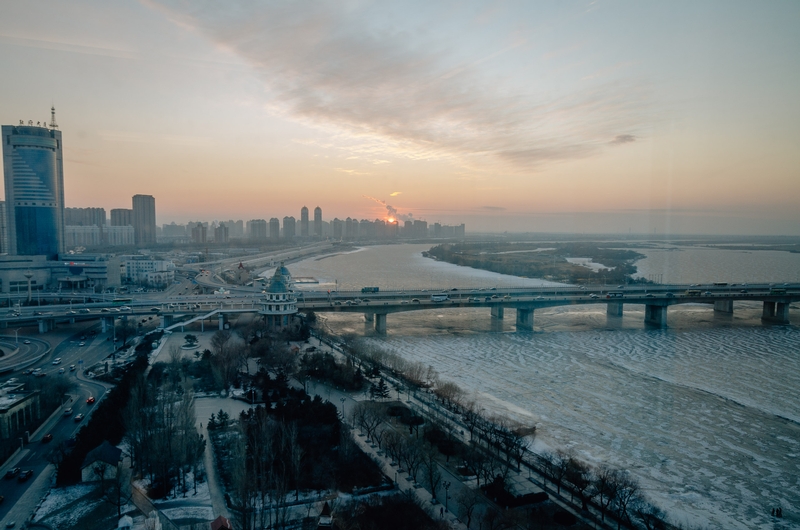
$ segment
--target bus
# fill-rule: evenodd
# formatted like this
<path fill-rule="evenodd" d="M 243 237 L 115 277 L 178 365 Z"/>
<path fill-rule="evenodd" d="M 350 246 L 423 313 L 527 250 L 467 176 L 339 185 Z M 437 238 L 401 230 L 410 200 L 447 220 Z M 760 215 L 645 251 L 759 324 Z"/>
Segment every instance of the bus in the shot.
<path fill-rule="evenodd" d="M 691 289 L 686 291 L 686 296 L 699 296 L 701 295 L 701 291 L 698 289 Z"/>
<path fill-rule="evenodd" d="M 771 288 L 770 289 L 770 294 L 773 295 L 784 295 L 788 292 L 786 288 L 778 287 L 773 287 Z"/>
<path fill-rule="evenodd" d="M 448 300 L 449 298 L 447 294 L 433 294 L 435 295 L 431 295 L 431 301 L 434 302 L 443 302 Z"/>
<path fill-rule="evenodd" d="M 379 287 L 363 287 L 361 290 L 362 293 L 378 293 L 379 291 Z"/>
<path fill-rule="evenodd" d="M 116 306 L 129 305 L 133 302 L 132 298 L 115 298 L 112 300 L 112 304 Z"/>
<path fill-rule="evenodd" d="M 728 286 L 728 283 L 726 282 L 713 282 L 713 285 L 717 287 L 721 287 Z"/>

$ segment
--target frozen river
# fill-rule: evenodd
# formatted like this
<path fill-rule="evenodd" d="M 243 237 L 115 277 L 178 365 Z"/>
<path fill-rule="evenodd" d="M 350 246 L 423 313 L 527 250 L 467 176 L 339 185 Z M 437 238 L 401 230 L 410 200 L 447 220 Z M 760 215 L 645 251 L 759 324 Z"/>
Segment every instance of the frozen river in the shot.
<path fill-rule="evenodd" d="M 717 317 L 708 307 L 698 306 L 670 309 L 668 330 L 644 329 L 642 308 L 627 308 L 623 319 L 607 319 L 604 305 L 535 311 L 534 334 L 515 334 L 513 313 L 493 326 L 487 309 L 435 310 L 388 316 L 389 336 L 369 340 L 408 359 L 425 362 L 475 396 L 486 410 L 538 426 L 537 449 L 570 449 L 590 463 L 604 462 L 630 471 L 641 481 L 648 496 L 667 511 L 675 522 L 712 528 L 775 528 L 769 515 L 770 507 L 783 506 L 782 528 L 800 528 L 795 511 L 800 510 L 800 337 L 797 308 L 791 310 L 791 326 L 763 326 L 760 321 L 760 304 L 737 303 L 734 318 Z M 378 247 L 289 265 L 293 275 L 318 277 L 322 289 L 337 285 L 341 289 L 372 285 L 387 288 L 532 285 L 534 281 L 441 263 L 420 256 L 427 244 Z M 663 282 L 795 280 L 800 269 L 800 254 L 703 250 L 672 252 L 647 251 L 639 272 L 663 275 Z M 365 333 L 363 316 L 338 315 L 327 318 L 326 324 L 337 333 Z M 688 270 L 674 270 L 676 258 L 694 265 Z M 720 269 L 720 262 L 733 263 L 731 270 Z M 704 262 L 714 270 L 703 270 Z"/>

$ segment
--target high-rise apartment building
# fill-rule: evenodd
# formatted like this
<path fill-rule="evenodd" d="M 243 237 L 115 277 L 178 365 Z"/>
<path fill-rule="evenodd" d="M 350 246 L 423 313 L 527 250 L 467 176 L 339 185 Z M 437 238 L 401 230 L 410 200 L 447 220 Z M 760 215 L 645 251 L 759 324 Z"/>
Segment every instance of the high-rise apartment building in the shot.
<path fill-rule="evenodd" d="M 147 195 L 134 195 L 132 199 L 133 221 L 135 241 L 136 245 L 151 245 L 156 243 L 156 219 L 155 200 L 153 196 Z"/>
<path fill-rule="evenodd" d="M 111 226 L 133 226 L 133 209 L 112 209 L 110 212 L 110 216 Z"/>
<path fill-rule="evenodd" d="M 254 219 L 247 222 L 248 230 L 248 236 L 250 240 L 255 241 L 265 241 L 267 238 L 267 221 L 263 219 Z"/>
<path fill-rule="evenodd" d="M 269 235 L 271 240 L 278 240 L 280 236 L 280 222 L 278 218 L 271 218 L 269 222 Z"/>
<path fill-rule="evenodd" d="M 203 244 L 207 243 L 207 225 L 201 222 L 199 222 L 192 226 L 191 230 L 191 234 L 192 242 L 197 243 Z"/>
<path fill-rule="evenodd" d="M 317 237 L 323 237 L 323 230 L 322 225 L 323 221 L 322 216 L 322 210 L 318 205 L 314 211 L 314 235 Z"/>
<path fill-rule="evenodd" d="M 220 223 L 214 230 L 214 239 L 216 243 L 228 243 L 230 234 L 228 226 L 224 223 Z"/>
<path fill-rule="evenodd" d="M 341 240 L 343 236 L 344 222 L 338 218 L 334 218 L 333 222 L 333 235 L 334 239 Z"/>
<path fill-rule="evenodd" d="M 307 207 L 303 206 L 301 210 L 300 233 L 301 237 L 309 237 L 309 211 Z"/>
<path fill-rule="evenodd" d="M 288 216 L 283 218 L 283 238 L 294 238 L 296 235 L 296 219 L 292 216 Z"/>
<path fill-rule="evenodd" d="M 52 121 L 49 128 L 47 124 L 35 125 L 30 120 L 26 126 L 21 122 L 16 126 L 2 126 L 2 142 L 8 241 L 8 253 L 12 255 L 44 255 L 53 260 L 64 251 L 64 199 L 63 176 L 62 133 L 56 129 L 54 112 L 52 108 Z"/>
<path fill-rule="evenodd" d="M 92 207 L 82 208 L 73 208 L 67 207 L 64 212 L 65 226 L 94 226 L 103 227 L 106 223 L 106 212 L 104 208 L 96 208 Z"/>

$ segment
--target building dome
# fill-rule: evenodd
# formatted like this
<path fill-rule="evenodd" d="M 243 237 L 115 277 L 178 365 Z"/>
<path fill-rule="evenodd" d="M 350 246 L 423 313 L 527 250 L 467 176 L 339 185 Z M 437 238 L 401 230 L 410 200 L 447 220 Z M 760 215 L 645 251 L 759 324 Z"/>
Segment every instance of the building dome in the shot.
<path fill-rule="evenodd" d="M 291 316 L 297 313 L 296 298 L 293 292 L 291 274 L 287 268 L 281 263 L 270 280 L 265 292 L 265 299 L 263 300 L 259 314 L 265 316 L 269 330 L 282 330 L 288 327 Z"/>

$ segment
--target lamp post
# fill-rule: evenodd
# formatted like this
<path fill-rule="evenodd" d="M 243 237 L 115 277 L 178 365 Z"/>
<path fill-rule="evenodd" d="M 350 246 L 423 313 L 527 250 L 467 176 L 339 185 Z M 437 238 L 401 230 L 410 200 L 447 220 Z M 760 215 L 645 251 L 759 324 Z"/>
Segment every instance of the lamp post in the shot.
<path fill-rule="evenodd" d="M 451 481 L 443 481 L 443 486 L 445 490 L 445 512 L 448 512 L 448 507 L 449 489 L 451 485 Z"/>
<path fill-rule="evenodd" d="M 345 404 L 346 398 L 341 396 L 340 401 L 342 404 L 342 417 L 345 424 L 347 427 L 347 421 L 345 411 Z"/>
<path fill-rule="evenodd" d="M 15 334 L 15 344 L 18 345 L 18 331 L 22 328 L 19 328 L 14 330 Z"/>

